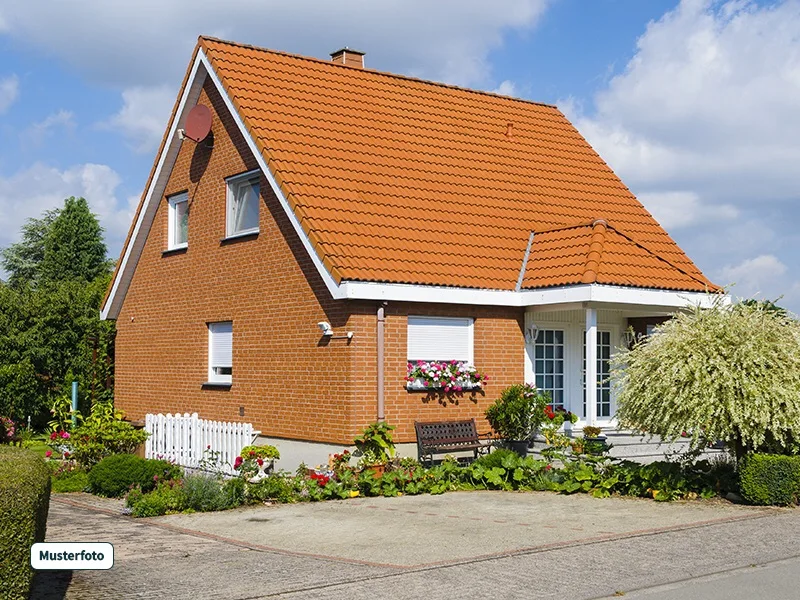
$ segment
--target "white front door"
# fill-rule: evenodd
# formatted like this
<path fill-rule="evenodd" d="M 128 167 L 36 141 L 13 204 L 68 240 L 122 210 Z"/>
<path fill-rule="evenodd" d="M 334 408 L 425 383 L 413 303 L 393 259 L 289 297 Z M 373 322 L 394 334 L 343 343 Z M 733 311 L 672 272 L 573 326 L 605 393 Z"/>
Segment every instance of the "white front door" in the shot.
<path fill-rule="evenodd" d="M 548 393 L 554 406 L 561 406 L 579 416 L 579 428 L 586 424 L 585 387 L 585 330 L 582 324 L 564 321 L 547 323 L 539 321 L 536 337 L 526 343 L 526 381 L 535 385 L 539 391 Z M 597 388 L 596 423 L 601 426 L 607 426 L 613 423 L 616 407 L 609 380 L 609 360 L 614 350 L 619 328 L 615 325 L 602 323 L 598 326 L 597 351 Z"/>

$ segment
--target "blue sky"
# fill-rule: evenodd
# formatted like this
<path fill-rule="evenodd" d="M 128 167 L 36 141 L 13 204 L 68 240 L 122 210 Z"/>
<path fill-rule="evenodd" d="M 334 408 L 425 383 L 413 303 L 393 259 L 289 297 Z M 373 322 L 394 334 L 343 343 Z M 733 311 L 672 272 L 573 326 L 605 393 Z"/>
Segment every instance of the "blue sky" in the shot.
<path fill-rule="evenodd" d="M 557 104 L 708 276 L 720 284 L 736 283 L 734 296 L 784 297 L 783 304 L 800 313 L 800 275 L 796 226 L 800 189 L 800 0 L 500 0 L 490 3 L 480 0 L 341 0 L 334 5 L 311 0 L 277 1 L 145 0 L 135 3 L 82 0 L 63 2 L 0 0 L 0 225 L 0 248 L 16 240 L 23 221 L 59 204 L 66 195 L 85 195 L 104 225 L 111 254 L 118 254 L 196 39 L 201 33 L 322 58 L 343 44 L 366 51 L 368 66 Z"/>

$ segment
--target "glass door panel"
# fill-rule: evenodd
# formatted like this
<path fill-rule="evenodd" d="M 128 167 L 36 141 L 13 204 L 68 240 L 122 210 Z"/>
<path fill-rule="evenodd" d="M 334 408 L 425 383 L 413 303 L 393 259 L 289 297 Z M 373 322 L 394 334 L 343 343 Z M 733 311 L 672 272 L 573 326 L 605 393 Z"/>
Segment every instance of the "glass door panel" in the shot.
<path fill-rule="evenodd" d="M 563 407 L 565 402 L 564 383 L 564 330 L 539 330 L 534 345 L 534 363 L 535 385 L 539 391 L 549 394 L 552 407 Z"/>
<path fill-rule="evenodd" d="M 609 331 L 597 331 L 597 359 L 596 363 L 597 375 L 596 414 L 598 418 L 612 418 L 611 386 L 610 381 L 611 335 Z M 582 416 L 586 419 L 585 384 L 585 374 L 586 370 L 585 359 L 586 352 L 585 333 L 584 331 L 582 357 L 583 388 L 584 390 L 582 408 L 583 412 Z"/>

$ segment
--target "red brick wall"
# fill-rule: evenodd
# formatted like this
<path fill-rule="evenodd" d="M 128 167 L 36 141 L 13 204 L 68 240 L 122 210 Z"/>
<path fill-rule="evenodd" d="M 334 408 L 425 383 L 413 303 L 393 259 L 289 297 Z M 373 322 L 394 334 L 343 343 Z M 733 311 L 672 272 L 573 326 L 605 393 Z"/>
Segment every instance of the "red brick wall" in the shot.
<path fill-rule="evenodd" d="M 251 422 L 266 435 L 347 444 L 365 424 L 376 419 L 376 302 L 333 301 L 264 177 L 261 182 L 260 232 L 257 237 L 225 243 L 226 177 L 258 168 L 216 91 L 208 83 L 199 101 L 213 108 L 214 147 L 211 151 L 188 140 L 184 142 L 117 321 L 116 362 L 116 402 L 131 418 L 138 419 L 148 412 L 197 412 L 204 418 Z M 413 420 L 478 417 L 503 387 L 523 380 L 522 310 L 515 309 L 398 303 L 387 306 L 386 337 L 386 419 L 397 427 L 397 441 L 414 441 Z M 424 393 L 405 391 L 407 314 L 475 317 L 475 363 L 491 380 L 484 394 L 465 394 L 463 398 L 428 399 Z M 230 389 L 204 388 L 208 364 L 208 322 L 233 320 L 233 384 Z M 168 195 L 184 191 L 190 193 L 189 246 L 185 252 L 162 254 L 167 247 Z M 330 321 L 337 336 L 354 330 L 355 339 L 322 341 L 316 322 Z"/>
<path fill-rule="evenodd" d="M 524 338 L 522 330 L 523 310 L 518 308 L 404 303 L 390 303 L 386 308 L 385 339 L 385 414 L 387 422 L 396 426 L 395 439 L 400 442 L 415 441 L 414 420 L 428 421 L 476 418 L 479 431 L 489 431 L 483 412 L 497 397 L 501 388 L 524 381 Z M 408 392 L 405 387 L 407 363 L 407 319 L 409 315 L 468 317 L 474 318 L 474 359 L 476 367 L 490 378 L 483 391 L 466 392 L 462 395 L 431 396 L 424 392 Z M 354 382 L 358 404 L 355 413 L 356 421 L 364 424 L 374 420 L 376 415 L 376 381 L 374 376 L 377 360 L 376 305 L 369 314 L 351 316 L 352 322 L 363 324 L 366 335 L 362 334 L 356 349 Z M 358 373 L 364 373 L 367 377 L 359 378 Z"/>

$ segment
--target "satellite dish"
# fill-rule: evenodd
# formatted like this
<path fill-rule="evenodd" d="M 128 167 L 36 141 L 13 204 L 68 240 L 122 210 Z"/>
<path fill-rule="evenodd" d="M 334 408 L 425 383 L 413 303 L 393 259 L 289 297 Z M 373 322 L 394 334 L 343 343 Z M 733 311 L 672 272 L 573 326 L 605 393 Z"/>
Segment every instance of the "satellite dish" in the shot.
<path fill-rule="evenodd" d="M 212 115 L 210 110 L 207 106 L 198 104 L 191 109 L 186 118 L 184 129 L 184 136 L 189 139 L 198 143 L 204 140 L 208 136 L 211 129 L 212 119 Z"/>

